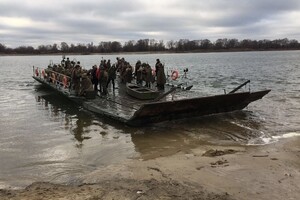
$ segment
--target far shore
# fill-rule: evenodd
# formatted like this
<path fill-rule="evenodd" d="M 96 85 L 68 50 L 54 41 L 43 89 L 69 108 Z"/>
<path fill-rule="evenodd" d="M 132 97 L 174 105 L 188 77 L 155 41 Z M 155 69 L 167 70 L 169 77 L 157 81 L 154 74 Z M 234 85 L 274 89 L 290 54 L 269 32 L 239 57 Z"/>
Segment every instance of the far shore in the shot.
<path fill-rule="evenodd" d="M 48 56 L 55 55 L 53 56 L 61 55 L 59 56 L 68 55 L 124 55 L 143 54 L 173 54 L 192 53 L 224 53 L 229 52 L 227 53 L 236 52 L 250 52 L 275 51 L 299 51 L 300 49 L 263 49 L 259 50 L 245 49 L 231 49 L 227 50 L 210 50 L 204 51 L 206 50 L 188 51 L 154 51 L 134 52 L 119 52 L 99 53 L 89 53 L 83 52 L 85 53 L 76 53 L 72 52 L 62 53 L 63 52 L 55 53 L 48 53 L 42 54 L 44 53 L 36 54 L 28 54 L 8 53 L 10 54 L 4 53 L 0 53 L 0 56 Z"/>

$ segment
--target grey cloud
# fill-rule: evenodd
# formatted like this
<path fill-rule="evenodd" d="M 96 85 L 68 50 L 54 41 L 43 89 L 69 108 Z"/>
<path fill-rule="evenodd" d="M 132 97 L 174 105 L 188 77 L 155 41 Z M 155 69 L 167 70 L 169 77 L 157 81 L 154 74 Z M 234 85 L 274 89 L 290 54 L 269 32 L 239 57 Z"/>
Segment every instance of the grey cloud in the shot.
<path fill-rule="evenodd" d="M 206 12 L 211 13 L 212 18 L 202 19 L 207 21 L 203 22 L 208 26 L 222 26 L 226 27 L 231 26 L 241 26 L 256 23 L 264 19 L 268 19 L 275 15 L 286 12 L 297 11 L 299 12 L 300 6 L 300 1 L 296 0 L 288 0 L 284 1 L 278 0 L 239 0 L 213 0 L 203 3 L 203 1 L 192 0 L 185 4 L 185 1 L 178 1 L 177 3 L 173 3 L 172 8 L 176 8 L 180 7 L 188 12 L 193 12 L 191 13 L 199 12 L 197 13 Z M 194 16 L 192 14 L 191 18 L 195 20 Z"/>
<path fill-rule="evenodd" d="M 184 38 L 191 39 L 198 39 L 202 38 L 213 39 L 218 37 L 255 38 L 267 37 L 266 39 L 274 37 L 274 27 L 273 23 L 278 24 L 276 31 L 278 36 L 300 39 L 298 18 L 285 24 L 289 32 L 280 29 L 280 25 L 284 20 L 282 16 L 289 16 L 292 12 L 300 14 L 300 1 L 298 0 L 221 0 L 190 0 L 186 1 L 178 0 L 169 0 L 153 1 L 146 6 L 145 0 L 89 0 L 85 1 L 73 0 L 58 1 L 58 0 L 47 1 L 37 4 L 35 0 L 16 1 L 18 0 L 0 1 L 0 17 L 25 17 L 46 26 L 40 25 L 37 27 L 26 27 L 18 28 L 4 24 L 0 20 L 0 33 L 1 39 L 0 43 L 11 45 L 23 45 L 18 42 L 23 41 L 28 44 L 33 40 L 37 42 L 54 41 L 69 41 L 73 43 L 84 42 L 100 42 L 99 39 L 108 40 L 119 40 L 123 41 L 147 38 L 162 39 L 167 40 Z M 50 31 L 47 25 L 50 22 L 55 25 Z M 264 22 L 272 20 L 272 24 Z M 217 28 L 213 31 L 207 31 L 215 28 Z M 9 35 L 4 32 L 10 31 Z M 153 32 L 160 34 L 152 35 Z"/>

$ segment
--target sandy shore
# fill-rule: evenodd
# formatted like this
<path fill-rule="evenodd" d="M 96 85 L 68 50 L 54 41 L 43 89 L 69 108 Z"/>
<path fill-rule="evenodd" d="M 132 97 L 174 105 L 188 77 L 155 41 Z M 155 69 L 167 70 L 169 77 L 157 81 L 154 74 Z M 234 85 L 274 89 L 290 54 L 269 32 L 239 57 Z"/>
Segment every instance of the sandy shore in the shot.
<path fill-rule="evenodd" d="M 0 199 L 88 199 L 92 200 L 99 199 L 212 199 L 216 200 L 235 199 L 239 199 L 243 200 L 254 199 L 266 200 L 299 199 L 300 195 L 300 136 L 282 140 L 276 143 L 262 146 L 204 146 L 189 150 L 179 150 L 176 154 L 165 157 L 158 155 L 148 158 L 134 159 L 118 165 L 113 165 L 101 168 L 83 177 L 83 184 L 74 186 L 59 185 L 50 183 L 35 183 L 22 190 L 0 190 Z"/>

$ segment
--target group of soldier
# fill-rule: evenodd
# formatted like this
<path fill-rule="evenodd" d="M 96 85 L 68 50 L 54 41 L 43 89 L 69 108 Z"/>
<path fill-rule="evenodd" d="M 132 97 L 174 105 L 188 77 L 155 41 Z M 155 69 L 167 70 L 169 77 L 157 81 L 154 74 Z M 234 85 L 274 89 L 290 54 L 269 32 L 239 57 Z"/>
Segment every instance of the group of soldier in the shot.
<path fill-rule="evenodd" d="M 156 61 L 155 68 L 156 69 L 152 69 L 148 63 L 142 63 L 141 61 L 137 61 L 134 68 L 123 58 L 116 57 L 116 63 L 112 64 L 110 60 L 101 60 L 99 66 L 95 65 L 89 70 L 82 69 L 80 62 L 74 62 L 64 58 L 59 65 L 54 65 L 48 66 L 48 71 L 53 71 L 66 76 L 70 77 L 69 83 L 72 83 L 68 86 L 75 91 L 76 95 L 82 96 L 88 91 L 100 91 L 101 95 L 108 95 L 108 89 L 110 82 L 114 91 L 116 87 L 115 84 L 115 80 L 117 76 L 117 72 L 119 72 L 120 82 L 125 84 L 126 83 L 131 83 L 135 78 L 136 84 L 150 88 L 152 84 L 156 81 L 156 86 L 158 90 L 163 90 L 166 82 L 166 77 L 164 71 L 164 67 L 158 58 Z M 64 80 L 59 80 L 62 82 Z M 51 75 L 50 80 L 51 82 Z"/>
<path fill-rule="evenodd" d="M 136 65 L 135 66 L 135 72 L 134 74 L 136 79 L 136 83 L 139 85 L 143 85 L 143 82 L 145 82 L 145 84 L 144 86 L 149 88 L 151 87 L 151 83 L 154 83 L 156 78 L 156 81 L 158 90 L 162 90 L 164 89 L 164 85 L 166 82 L 166 77 L 164 71 L 164 67 L 158 58 L 156 61 L 155 68 L 155 70 L 151 68 L 151 66 L 147 63 L 141 63 L 141 61 L 137 61 Z"/>

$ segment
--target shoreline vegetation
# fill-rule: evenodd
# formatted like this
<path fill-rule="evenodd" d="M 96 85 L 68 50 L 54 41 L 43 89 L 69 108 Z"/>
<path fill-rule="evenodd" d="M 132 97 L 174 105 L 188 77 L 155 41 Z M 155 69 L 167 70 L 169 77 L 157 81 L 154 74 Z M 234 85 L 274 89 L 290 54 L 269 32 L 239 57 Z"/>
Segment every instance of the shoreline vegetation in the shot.
<path fill-rule="evenodd" d="M 254 40 L 246 39 L 242 40 L 222 38 L 212 42 L 208 39 L 196 40 L 181 39 L 177 41 L 172 40 L 165 43 L 161 40 L 148 39 L 132 40 L 124 43 L 123 45 L 117 41 L 101 42 L 96 45 L 92 43 L 84 44 L 80 43 L 76 44 L 68 44 L 65 42 L 61 42 L 59 46 L 57 43 L 46 45 L 40 45 L 36 48 L 29 46 L 21 46 L 14 48 L 6 47 L 4 44 L 0 43 L 0 55 L 58 55 L 65 54 L 82 55 L 105 54 L 126 54 L 139 53 L 143 54 L 160 53 L 199 53 L 222 52 L 238 52 L 261 51 L 271 51 L 294 50 L 300 50 L 300 43 L 294 39 L 290 40 L 286 38 L 282 39 L 270 40 L 265 39 L 263 40 Z"/>

